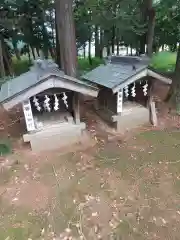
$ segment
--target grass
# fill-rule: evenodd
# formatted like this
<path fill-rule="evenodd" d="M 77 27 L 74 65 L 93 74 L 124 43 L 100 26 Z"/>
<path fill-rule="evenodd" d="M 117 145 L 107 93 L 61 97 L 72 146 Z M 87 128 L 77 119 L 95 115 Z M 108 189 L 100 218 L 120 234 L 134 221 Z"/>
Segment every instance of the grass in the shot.
<path fill-rule="evenodd" d="M 32 64 L 33 63 L 29 63 L 29 61 L 26 56 L 22 56 L 21 59 L 22 60 L 18 60 L 14 57 L 12 62 L 13 64 L 13 70 L 16 76 L 18 76 L 28 71 L 30 67 Z"/>
<path fill-rule="evenodd" d="M 89 71 L 95 68 L 101 64 L 105 63 L 104 62 L 102 59 L 95 57 L 93 58 L 92 59 L 92 65 L 90 65 L 89 60 L 88 58 L 79 58 L 78 61 L 78 67 L 80 71 Z"/>
<path fill-rule="evenodd" d="M 46 155 L 46 162 L 43 156 L 27 155 L 23 152 L 22 157 L 19 153 L 19 162 L 24 163 L 30 167 L 29 171 L 24 169 L 24 164 L 20 164 L 14 173 L 11 168 L 8 173 L 13 176 L 3 184 L 5 188 L 10 189 L 1 196 L 1 188 L 3 185 L 0 185 L 0 198 L 1 202 L 0 215 L 0 239 L 18 240 L 30 238 L 34 240 L 39 239 L 49 240 L 60 235 L 65 236 L 69 235 L 79 239 L 80 235 L 84 239 L 98 239 L 98 235 L 105 239 L 125 239 L 129 240 L 133 239 L 137 240 L 150 239 L 172 239 L 178 239 L 179 235 L 179 218 L 180 206 L 179 202 L 180 194 L 180 164 L 179 160 L 180 144 L 180 137 L 179 132 L 161 131 L 150 131 L 139 134 L 122 145 L 118 146 L 116 141 L 112 142 L 108 142 L 103 145 L 97 145 L 87 150 L 61 156 L 57 153 L 53 155 Z M 51 193 L 48 198 L 48 203 L 44 205 L 43 201 L 48 196 L 44 195 L 40 196 L 42 200 L 42 208 L 34 210 L 33 206 L 36 206 L 36 197 L 33 196 L 37 189 L 27 190 L 35 182 L 42 184 L 42 188 L 46 187 Z M 13 190 L 19 192 L 17 202 L 11 203 L 14 196 L 9 193 Z M 17 183 L 14 182 L 14 178 L 18 179 Z M 24 185 L 21 181 L 25 181 Z"/>
<path fill-rule="evenodd" d="M 151 66 L 152 67 L 160 71 L 165 72 L 170 72 L 174 71 L 176 62 L 176 53 L 165 51 L 166 52 L 161 52 L 156 54 L 152 57 Z"/>
<path fill-rule="evenodd" d="M 8 154 L 11 153 L 11 146 L 9 141 L 7 140 L 0 140 L 0 156 L 3 156 Z"/>

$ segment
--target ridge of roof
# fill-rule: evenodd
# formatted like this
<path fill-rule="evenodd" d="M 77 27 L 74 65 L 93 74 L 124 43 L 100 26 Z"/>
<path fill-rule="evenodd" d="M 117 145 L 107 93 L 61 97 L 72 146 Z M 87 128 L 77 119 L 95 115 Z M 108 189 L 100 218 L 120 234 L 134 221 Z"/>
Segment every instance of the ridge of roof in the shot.
<path fill-rule="evenodd" d="M 96 68 L 82 76 L 85 80 L 95 83 L 98 85 L 106 87 L 111 89 L 115 89 L 129 81 L 136 78 L 135 76 L 140 77 L 144 74 L 145 75 L 146 73 L 142 71 L 147 70 L 145 69 L 153 71 L 155 73 L 151 73 L 147 71 L 147 74 L 155 76 L 162 81 L 169 84 L 171 83 L 171 77 L 166 74 L 164 74 L 149 67 L 149 63 L 150 59 L 146 56 L 140 57 L 133 56 L 135 57 L 128 56 L 124 57 L 125 56 L 113 56 L 113 57 L 106 58 L 110 60 L 105 63 L 106 64 L 102 64 Z"/>
<path fill-rule="evenodd" d="M 91 71 L 87 73 L 82 76 L 83 79 L 87 80 L 99 85 L 107 87 L 111 89 L 120 84 L 124 82 L 131 77 L 149 66 L 147 65 L 149 64 L 139 61 L 135 64 L 129 63 L 124 62 L 122 63 L 110 63 L 102 64 L 96 68 Z"/>
<path fill-rule="evenodd" d="M 134 65 L 138 64 L 149 65 L 150 61 L 150 58 L 145 55 L 137 56 L 121 56 L 111 55 L 113 56 L 109 56 L 105 58 L 105 62 L 107 63 L 116 64 L 127 64 Z"/>
<path fill-rule="evenodd" d="M 17 77 L 13 78 L 6 82 L 2 84 L 0 91 L 0 103 L 1 103 L 19 95 L 24 92 L 38 85 L 52 77 L 58 78 L 63 80 L 67 80 L 70 83 L 75 83 L 82 86 L 89 88 L 96 91 L 97 89 L 95 85 L 91 83 L 88 83 L 78 79 L 71 77 L 67 75 L 61 70 L 58 67 L 53 61 L 45 60 L 40 60 L 38 59 L 30 69 L 28 72 L 24 73 Z"/>

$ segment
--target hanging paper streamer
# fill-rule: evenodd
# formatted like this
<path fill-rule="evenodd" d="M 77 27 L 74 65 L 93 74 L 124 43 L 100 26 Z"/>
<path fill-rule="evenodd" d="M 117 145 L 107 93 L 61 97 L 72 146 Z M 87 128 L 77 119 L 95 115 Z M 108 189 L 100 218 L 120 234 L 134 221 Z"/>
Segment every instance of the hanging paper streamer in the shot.
<path fill-rule="evenodd" d="M 50 102 L 50 98 L 46 95 L 45 96 L 44 105 L 45 111 L 46 109 L 49 113 L 51 111 Z"/>
<path fill-rule="evenodd" d="M 147 80 L 146 83 L 143 87 L 144 96 L 147 96 L 148 87 Z"/>
<path fill-rule="evenodd" d="M 41 107 L 39 103 L 39 99 L 35 96 L 34 95 L 33 102 L 38 112 L 39 111 L 40 112 L 41 111 Z"/>
<path fill-rule="evenodd" d="M 131 93 L 132 97 L 136 97 L 136 93 L 135 90 L 136 92 L 135 86 L 135 82 L 134 85 L 131 90 Z"/>
<path fill-rule="evenodd" d="M 125 86 L 124 90 L 126 98 L 127 97 L 129 96 L 129 90 L 128 86 L 129 85 Z"/>
<path fill-rule="evenodd" d="M 68 109 L 68 105 L 67 98 L 68 98 L 65 92 L 63 92 L 63 96 L 62 101 L 63 99 L 64 103 Z"/>
<path fill-rule="evenodd" d="M 56 112 L 59 108 L 59 101 L 56 94 L 54 94 L 54 109 Z"/>

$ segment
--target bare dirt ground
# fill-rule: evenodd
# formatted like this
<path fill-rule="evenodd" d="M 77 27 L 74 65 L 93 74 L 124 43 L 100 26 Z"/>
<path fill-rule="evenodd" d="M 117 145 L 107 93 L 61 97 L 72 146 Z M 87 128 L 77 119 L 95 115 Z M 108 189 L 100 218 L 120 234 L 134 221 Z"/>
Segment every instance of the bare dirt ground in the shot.
<path fill-rule="evenodd" d="M 117 135 L 89 109 L 83 116 L 94 144 L 79 148 L 74 147 L 68 152 L 57 151 L 39 154 L 34 154 L 27 148 L 23 146 L 17 134 L 24 132 L 23 122 L 14 121 L 15 130 L 10 123 L 4 131 L 4 136 L 9 133 L 14 143 L 14 153 L 8 156 L 0 158 L 0 240 L 49 240 L 72 239 L 94 240 L 98 239 L 109 240 L 175 240 L 179 239 L 180 225 L 180 133 L 179 128 L 180 118 L 167 115 L 159 114 L 159 126 L 155 128 L 151 126 L 144 126 L 124 135 Z M 21 118 L 21 113 L 20 113 L 7 118 L 14 119 Z M 6 123 L 12 122 L 7 119 Z"/>
<path fill-rule="evenodd" d="M 180 162 L 179 158 L 180 146 L 180 134 L 178 129 L 179 119 L 168 116 L 161 119 L 160 127 L 155 129 L 150 126 L 145 126 L 125 136 L 113 137 L 113 131 L 100 121 L 98 117 L 93 116 L 93 112 L 89 111 L 84 117 L 87 121 L 89 131 L 96 144 L 85 149 L 79 150 L 72 149 L 69 153 L 63 154 L 59 151 L 43 154 L 34 154 L 28 149 L 21 147 L 16 148 L 13 154 L 0 161 L 1 170 L 0 179 L 0 239 L 13 240 L 27 239 L 31 240 L 42 239 L 46 240 L 65 239 L 122 239 L 126 240 L 143 239 L 179 239 L 180 213 Z"/>

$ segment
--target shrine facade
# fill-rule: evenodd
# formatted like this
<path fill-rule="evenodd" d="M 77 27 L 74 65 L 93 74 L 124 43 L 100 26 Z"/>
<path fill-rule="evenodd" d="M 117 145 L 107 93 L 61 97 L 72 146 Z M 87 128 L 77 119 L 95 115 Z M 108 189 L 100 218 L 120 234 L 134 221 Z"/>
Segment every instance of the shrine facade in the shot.
<path fill-rule="evenodd" d="M 49 150 L 54 149 L 80 141 L 81 137 L 83 137 L 84 131 L 86 127 L 84 122 L 81 122 L 80 116 L 79 95 L 80 94 L 88 95 L 96 98 L 98 94 L 98 89 L 93 84 L 89 84 L 75 78 L 65 75 L 63 71 L 60 71 L 55 63 L 49 60 L 39 60 L 35 61 L 34 65 L 28 72 L 8 81 L 1 86 L 0 97 L 0 102 L 6 110 L 8 110 L 19 104 L 22 104 L 27 131 L 24 135 L 23 138 L 25 142 L 29 142 L 33 151 Z"/>
<path fill-rule="evenodd" d="M 94 105 L 96 111 L 103 119 L 109 123 L 118 131 L 124 132 L 123 131 L 149 122 L 150 118 L 150 114 L 149 110 L 147 106 L 150 94 L 150 90 L 153 84 L 153 81 L 157 80 L 161 81 L 165 84 L 171 84 L 172 80 L 160 74 L 149 68 L 149 60 L 147 57 L 113 56 L 108 58 L 105 64 L 100 66 L 88 73 L 83 76 L 83 79 L 89 82 L 95 83 L 99 89 L 99 93 Z"/>

